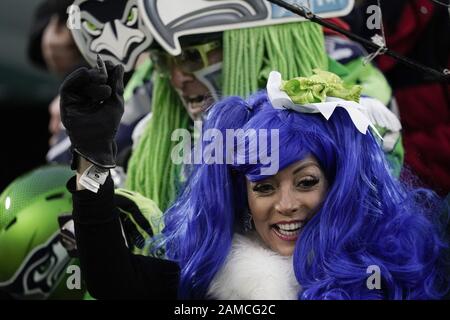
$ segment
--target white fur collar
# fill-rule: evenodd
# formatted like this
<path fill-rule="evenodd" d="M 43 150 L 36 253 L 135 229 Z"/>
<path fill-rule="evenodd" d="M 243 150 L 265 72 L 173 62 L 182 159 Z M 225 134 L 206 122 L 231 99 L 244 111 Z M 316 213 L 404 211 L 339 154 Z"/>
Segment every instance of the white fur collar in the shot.
<path fill-rule="evenodd" d="M 280 255 L 265 247 L 256 235 L 250 233 L 244 236 L 236 233 L 233 239 L 231 251 L 227 257 L 225 263 L 215 276 L 210 285 L 208 291 L 209 298 L 223 300 L 296 300 L 300 291 L 300 287 L 294 275 L 292 257 L 285 257 Z"/>

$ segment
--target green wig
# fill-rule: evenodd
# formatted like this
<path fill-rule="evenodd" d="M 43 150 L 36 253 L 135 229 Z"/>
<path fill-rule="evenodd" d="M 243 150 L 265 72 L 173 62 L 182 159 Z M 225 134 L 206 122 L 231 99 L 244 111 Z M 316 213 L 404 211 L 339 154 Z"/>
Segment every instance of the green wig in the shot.
<path fill-rule="evenodd" d="M 328 71 L 328 59 L 325 48 L 323 31 L 319 25 L 309 22 L 303 22 L 228 31 L 223 32 L 223 60 L 222 91 L 224 96 L 230 96 L 235 95 L 245 97 L 265 86 L 270 71 L 278 70 L 287 78 L 293 78 L 297 76 L 311 76 L 313 69 L 318 68 Z M 177 143 L 171 141 L 172 132 L 177 129 L 189 129 L 191 125 L 189 116 L 185 110 L 181 101 L 171 85 L 168 76 L 155 72 L 154 77 L 154 88 L 152 104 L 152 117 L 141 139 L 130 160 L 127 185 L 130 189 L 138 192 L 151 199 L 164 211 L 176 197 L 178 188 L 182 179 L 182 173 L 181 166 L 173 164 L 171 160 L 171 152 Z"/>

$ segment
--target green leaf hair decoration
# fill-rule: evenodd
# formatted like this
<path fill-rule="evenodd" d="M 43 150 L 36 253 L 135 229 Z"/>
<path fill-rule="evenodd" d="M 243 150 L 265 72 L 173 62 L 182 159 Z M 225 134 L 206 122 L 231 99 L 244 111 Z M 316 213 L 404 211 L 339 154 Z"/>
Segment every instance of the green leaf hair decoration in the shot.
<path fill-rule="evenodd" d="M 340 98 L 344 100 L 359 102 L 362 90 L 362 86 L 356 85 L 351 86 L 344 84 L 344 81 L 340 77 L 333 73 L 319 69 L 313 69 L 314 75 L 307 77 L 298 77 L 287 81 L 283 81 L 281 89 L 287 93 L 294 103 L 301 105 L 316 103 L 321 103 L 326 101 L 327 97 L 331 97 Z"/>

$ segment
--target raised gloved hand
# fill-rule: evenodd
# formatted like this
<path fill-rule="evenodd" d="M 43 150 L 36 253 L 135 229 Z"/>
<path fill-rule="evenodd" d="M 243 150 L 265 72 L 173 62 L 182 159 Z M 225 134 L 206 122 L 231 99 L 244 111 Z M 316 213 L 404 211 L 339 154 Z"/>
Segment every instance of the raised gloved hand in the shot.
<path fill-rule="evenodd" d="M 117 147 L 114 139 L 124 110 L 123 94 L 124 90 L 123 80 L 124 70 L 121 65 L 114 66 L 111 62 L 105 62 L 107 73 L 96 68 L 91 69 L 83 68 L 78 69 L 68 76 L 60 87 L 61 105 L 61 119 L 71 140 L 73 154 L 72 169 L 76 169 L 78 154 L 101 168 L 112 168 L 116 166 L 115 161 Z"/>

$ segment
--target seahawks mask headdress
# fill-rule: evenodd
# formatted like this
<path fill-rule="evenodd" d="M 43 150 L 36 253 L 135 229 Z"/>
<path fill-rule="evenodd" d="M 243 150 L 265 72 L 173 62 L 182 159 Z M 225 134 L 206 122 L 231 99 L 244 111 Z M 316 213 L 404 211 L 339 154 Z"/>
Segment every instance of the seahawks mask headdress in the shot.
<path fill-rule="evenodd" d="M 281 8 L 263 0 L 191 0 L 187 1 L 171 0 L 75 0 L 73 5 L 79 8 L 80 22 L 80 28 L 72 29 L 75 40 L 80 50 L 88 62 L 95 66 L 97 53 L 101 55 L 106 60 L 110 60 L 116 63 L 123 63 L 127 72 L 132 70 L 139 55 L 150 47 L 152 43 L 157 43 L 168 52 L 175 56 L 181 53 L 180 37 L 190 35 L 196 35 L 250 27 L 263 26 L 299 21 L 303 19 Z M 332 17 L 343 16 L 349 13 L 354 5 L 354 0 L 323 1 L 319 0 L 296 0 L 292 2 L 309 8 L 313 12 L 323 17 Z"/>
<path fill-rule="evenodd" d="M 176 56 L 182 53 L 180 39 L 184 36 L 193 36 L 229 30 L 296 22 L 304 19 L 266 1 L 260 0 L 192 0 L 188 1 L 172 0 L 140 0 L 141 9 L 144 21 L 146 25 L 159 45 L 172 55 Z M 348 14 L 354 6 L 354 0 L 322 1 L 295 0 L 296 4 L 308 7 L 311 11 L 324 17 L 334 17 Z M 196 77 L 209 89 L 214 100 L 218 99 L 219 83 L 218 77 L 221 65 L 217 65 L 195 73 Z"/>
<path fill-rule="evenodd" d="M 179 40 L 180 36 L 219 32 L 228 30 L 287 23 L 305 20 L 267 1 L 259 0 L 191 0 L 187 1 L 171 0 L 140 0 L 145 22 L 158 43 L 167 51 L 173 55 L 181 54 L 181 48 Z M 313 12 L 323 17 L 334 17 L 347 15 L 354 6 L 354 0 L 323 1 L 319 0 L 293 0 L 292 3 L 307 7 Z"/>

